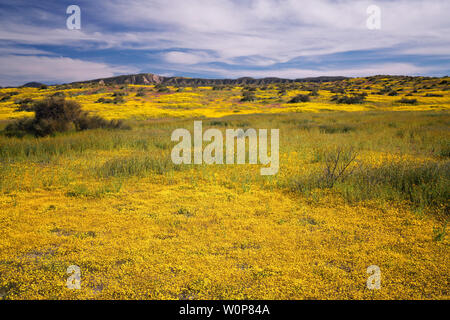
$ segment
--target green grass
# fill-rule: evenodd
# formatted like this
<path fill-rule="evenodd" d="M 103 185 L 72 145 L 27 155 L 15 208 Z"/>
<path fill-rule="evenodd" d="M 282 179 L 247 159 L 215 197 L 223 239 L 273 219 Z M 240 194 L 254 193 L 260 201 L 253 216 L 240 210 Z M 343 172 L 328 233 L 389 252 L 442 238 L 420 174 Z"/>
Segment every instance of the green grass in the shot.
<path fill-rule="evenodd" d="M 163 174 L 173 170 L 179 171 L 183 166 L 174 165 L 171 160 L 170 156 L 161 156 L 153 157 L 149 155 L 144 155 L 140 156 L 132 156 L 112 159 L 107 161 L 101 166 L 98 169 L 98 173 L 100 177 L 120 177 L 143 176 L 151 172 L 158 174 Z"/>

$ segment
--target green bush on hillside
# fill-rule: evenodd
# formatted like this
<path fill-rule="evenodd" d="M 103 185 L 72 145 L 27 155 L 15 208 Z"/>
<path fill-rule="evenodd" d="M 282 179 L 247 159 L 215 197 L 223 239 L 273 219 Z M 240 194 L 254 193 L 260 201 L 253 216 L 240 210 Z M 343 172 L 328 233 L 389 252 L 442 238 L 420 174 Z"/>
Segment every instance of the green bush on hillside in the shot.
<path fill-rule="evenodd" d="M 124 129 L 127 127 L 119 120 L 113 120 L 109 121 L 97 116 L 92 117 L 86 112 L 82 110 L 80 104 L 75 101 L 67 100 L 63 97 L 51 97 L 35 103 L 32 108 L 35 112 L 35 118 L 26 118 L 17 120 L 6 127 L 5 132 L 7 136 L 14 136 L 21 137 L 27 134 L 33 135 L 37 137 L 52 135 L 59 132 L 65 132 L 71 130 L 75 130 L 79 131 L 83 130 L 101 128 Z"/>

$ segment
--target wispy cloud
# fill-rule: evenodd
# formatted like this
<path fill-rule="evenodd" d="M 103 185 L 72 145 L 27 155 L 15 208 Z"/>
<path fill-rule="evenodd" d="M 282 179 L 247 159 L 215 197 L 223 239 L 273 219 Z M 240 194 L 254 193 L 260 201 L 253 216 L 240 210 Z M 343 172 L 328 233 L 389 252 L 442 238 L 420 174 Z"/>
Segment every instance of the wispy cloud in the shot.
<path fill-rule="evenodd" d="M 34 81 L 43 81 L 50 83 L 77 81 L 106 77 L 110 77 L 118 73 L 133 73 L 139 71 L 134 68 L 120 66 L 120 67 L 111 66 L 106 64 L 62 57 L 34 56 L 11 55 L 0 56 L 0 85 L 4 86 L 9 85 L 20 85 L 25 82 Z"/>

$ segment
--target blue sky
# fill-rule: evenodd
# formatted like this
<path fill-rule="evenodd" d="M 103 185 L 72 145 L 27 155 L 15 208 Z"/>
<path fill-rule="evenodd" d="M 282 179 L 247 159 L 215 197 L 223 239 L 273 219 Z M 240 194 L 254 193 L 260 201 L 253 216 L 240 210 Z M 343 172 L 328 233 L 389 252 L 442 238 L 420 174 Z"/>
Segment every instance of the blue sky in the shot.
<path fill-rule="evenodd" d="M 443 76 L 450 74 L 450 0 L 394 0 L 390 1 L 320 0 L 178 0 L 42 1 L 0 0 L 0 86 L 20 85 L 26 82 L 62 83 L 106 77 L 122 74 L 148 72 L 163 75 L 214 78 L 235 78 L 243 76 L 297 78 L 328 75 L 361 76 L 380 74 Z M 81 8 L 81 30 L 70 30 L 66 28 L 67 6 L 75 4 Z M 367 8 L 371 5 L 379 6 L 381 29 L 369 30 L 366 24 L 368 17 Z"/>

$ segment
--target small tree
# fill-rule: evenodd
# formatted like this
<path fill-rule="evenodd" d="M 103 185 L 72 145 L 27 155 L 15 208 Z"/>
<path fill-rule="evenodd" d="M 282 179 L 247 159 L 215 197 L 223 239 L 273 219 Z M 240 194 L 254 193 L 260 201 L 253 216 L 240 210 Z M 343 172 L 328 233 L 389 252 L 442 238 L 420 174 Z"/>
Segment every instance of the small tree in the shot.
<path fill-rule="evenodd" d="M 291 99 L 288 103 L 293 103 L 306 102 L 310 101 L 310 96 L 306 95 L 300 94 L 296 96 Z"/>
<path fill-rule="evenodd" d="M 154 85 L 156 86 L 154 87 L 156 91 L 161 93 L 170 92 L 170 89 L 165 86 L 162 84 L 156 84 L 158 85 Z"/>
<path fill-rule="evenodd" d="M 345 95 L 339 96 L 340 95 L 335 95 L 331 97 L 331 101 L 333 101 L 339 104 L 359 104 L 364 102 L 367 95 L 366 93 L 360 93 L 358 94 L 353 94 L 349 96 Z"/>
<path fill-rule="evenodd" d="M 397 100 L 398 103 L 407 104 L 415 104 L 417 103 L 417 99 L 413 99 L 403 98 L 399 100 Z"/>
<path fill-rule="evenodd" d="M 64 132 L 71 129 L 78 130 L 82 130 L 98 128 L 126 128 L 121 121 L 108 121 L 98 116 L 90 117 L 87 112 L 83 111 L 79 103 L 75 101 L 67 100 L 63 97 L 52 97 L 36 102 L 33 107 L 35 114 L 35 119 L 26 118 L 18 120 L 8 125 L 5 129 L 7 136 L 23 136 L 28 133 L 40 137 L 54 134 L 58 132 Z"/>
<path fill-rule="evenodd" d="M 256 99 L 255 93 L 252 91 L 243 91 L 242 95 L 243 95 L 242 99 L 241 100 L 242 102 L 255 101 Z"/>

